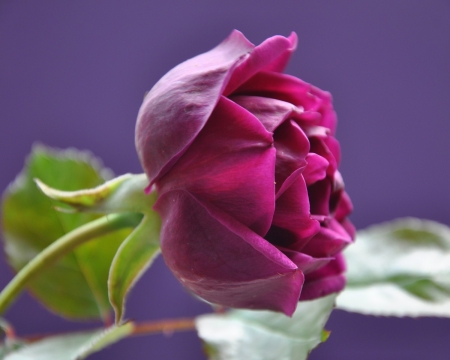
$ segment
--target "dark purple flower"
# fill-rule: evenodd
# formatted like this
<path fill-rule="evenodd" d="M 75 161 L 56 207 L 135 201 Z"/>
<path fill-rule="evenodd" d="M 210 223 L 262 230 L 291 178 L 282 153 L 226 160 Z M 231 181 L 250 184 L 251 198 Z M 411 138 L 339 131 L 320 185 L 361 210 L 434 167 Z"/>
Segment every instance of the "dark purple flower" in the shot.
<path fill-rule="evenodd" d="M 353 240 L 354 228 L 346 218 L 352 207 L 337 169 L 340 158 L 339 142 L 334 138 L 336 119 L 330 94 L 282 72 L 296 46 L 297 38 L 294 32 L 290 37 L 274 36 L 255 47 L 239 31 L 233 31 L 229 37 L 214 49 L 184 62 L 167 73 L 147 95 L 139 112 L 136 130 L 136 144 L 141 163 L 150 181 L 150 186 L 155 185 L 159 195 L 155 208 L 162 216 L 161 248 L 166 263 L 181 283 L 194 293 L 209 302 L 235 308 L 266 309 L 292 314 L 299 300 L 309 300 L 342 290 L 345 284 L 345 265 L 340 251 Z"/>

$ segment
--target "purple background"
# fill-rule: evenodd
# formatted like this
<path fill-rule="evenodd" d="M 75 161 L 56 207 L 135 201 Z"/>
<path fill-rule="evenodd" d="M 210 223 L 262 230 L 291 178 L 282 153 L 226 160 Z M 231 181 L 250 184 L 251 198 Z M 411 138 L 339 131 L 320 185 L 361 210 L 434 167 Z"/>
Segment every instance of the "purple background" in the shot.
<path fill-rule="evenodd" d="M 161 76 L 178 63 L 216 45 L 234 28 L 240 29 L 255 45 L 273 34 L 287 35 L 293 30 L 299 34 L 299 47 L 287 71 L 332 93 L 339 118 L 338 136 L 343 150 L 342 172 L 356 209 L 352 218 L 358 228 L 397 217 L 412 216 L 433 219 L 450 225 L 449 153 L 450 115 L 450 4 L 449 0 L 320 1 L 264 0 L 94 1 L 22 1 L 0 0 L 0 188 L 4 189 L 20 170 L 33 142 L 40 141 L 52 146 L 90 149 L 118 174 L 141 171 L 134 149 L 134 126 L 136 115 L 144 94 Z M 450 319 L 403 319 L 367 317 L 335 310 L 327 327 L 333 331 L 329 341 L 313 353 L 311 359 L 331 360 L 420 359 L 448 359 L 450 350 Z M 140 320 L 190 316 L 209 311 L 209 307 L 188 296 L 159 259 L 134 289 L 128 304 L 128 316 Z M 95 356 L 91 359 L 203 359 L 199 341 L 193 331 L 168 337 L 161 335 L 128 339 Z M 49 313 L 25 294 L 7 314 L 21 335 L 87 326 L 68 323 Z M 2 259 L 0 265 L 0 286 L 4 286 L 12 276 Z"/>

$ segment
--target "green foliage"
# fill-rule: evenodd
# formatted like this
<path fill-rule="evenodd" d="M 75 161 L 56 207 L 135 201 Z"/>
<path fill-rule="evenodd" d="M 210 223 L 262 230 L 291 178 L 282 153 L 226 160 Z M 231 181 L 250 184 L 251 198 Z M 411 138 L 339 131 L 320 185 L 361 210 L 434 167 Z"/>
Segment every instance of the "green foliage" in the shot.
<path fill-rule="evenodd" d="M 132 334 L 134 327 L 132 323 L 128 323 L 121 326 L 115 326 L 105 329 L 87 331 L 49 337 L 43 339 L 29 344 L 23 344 L 14 350 L 10 350 L 8 354 L 4 359 L 7 360 L 79 360 L 84 359 L 89 355 L 102 349 L 109 345 L 118 341 Z"/>
<path fill-rule="evenodd" d="M 88 153 L 73 150 L 57 151 L 41 146 L 35 146 L 22 172 L 8 188 L 3 197 L 3 223 L 5 252 L 9 263 L 17 272 L 33 258 L 50 244 L 72 230 L 99 217 L 100 215 L 81 213 L 64 213 L 54 208 L 68 209 L 64 204 L 50 199 L 43 194 L 35 184 L 34 179 L 38 178 L 50 186 L 71 191 L 98 186 L 110 178 L 110 174 L 100 166 L 100 162 Z M 107 280 L 112 259 L 123 240 L 129 235 L 130 230 L 121 230 L 112 234 L 104 236 L 79 247 L 33 279 L 29 285 L 30 290 L 44 305 L 57 314 L 74 319 L 99 318 L 108 319 L 111 308 L 108 298 Z"/>
<path fill-rule="evenodd" d="M 450 228 L 435 222 L 410 218 L 397 220 L 387 223 L 370 227 L 366 230 L 358 232 L 356 243 L 352 245 L 345 251 L 348 267 L 348 284 L 346 288 L 337 299 L 337 306 L 344 310 L 374 315 L 397 316 L 433 316 L 450 317 Z"/>
<path fill-rule="evenodd" d="M 116 316 L 116 323 L 120 323 L 124 314 L 126 297 L 131 288 L 150 265 L 155 257 L 159 254 L 159 244 L 160 222 L 159 216 L 145 215 L 144 219 L 131 235 L 127 238 L 119 249 L 114 259 L 111 269 L 108 285 L 109 289 L 110 301 L 114 308 Z"/>
<path fill-rule="evenodd" d="M 291 319 L 282 314 L 268 311 L 234 310 L 222 315 L 216 314 L 200 316 L 196 323 L 199 335 L 205 343 L 205 350 L 211 360 L 302 360 L 307 359 L 309 353 L 319 344 L 328 338 L 328 333 L 324 333 L 323 328 L 333 308 L 336 294 L 334 294 L 323 298 L 311 301 L 300 302 Z"/>
<path fill-rule="evenodd" d="M 151 209 L 158 196 L 155 191 L 148 195 L 144 195 L 144 188 L 149 184 L 145 174 L 136 175 L 126 174 L 105 183 L 95 188 L 70 192 L 54 189 L 39 181 L 38 186 L 48 197 L 62 202 L 77 211 L 110 213 L 119 212 L 136 212 L 143 213 L 144 217 L 141 223 L 122 244 L 117 252 L 111 267 L 108 284 L 110 301 L 114 308 L 116 315 L 116 322 L 120 323 L 123 319 L 126 296 L 139 278 L 151 264 L 153 260 L 159 253 L 159 237 L 161 222 L 159 215 Z"/>

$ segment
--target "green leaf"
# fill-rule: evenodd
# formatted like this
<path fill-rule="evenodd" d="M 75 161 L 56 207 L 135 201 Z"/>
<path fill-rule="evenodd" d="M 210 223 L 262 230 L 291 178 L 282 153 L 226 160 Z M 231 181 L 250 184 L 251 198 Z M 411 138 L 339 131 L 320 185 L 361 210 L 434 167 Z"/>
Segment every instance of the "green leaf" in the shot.
<path fill-rule="evenodd" d="M 133 286 L 151 264 L 153 260 L 159 253 L 159 237 L 161 222 L 159 217 L 155 212 L 155 216 L 147 213 L 141 223 L 127 239 L 123 242 L 114 259 L 111 268 L 108 282 L 110 301 L 114 308 L 116 316 L 116 323 L 121 323 L 124 313 L 126 296 Z"/>
<path fill-rule="evenodd" d="M 337 299 L 337 306 L 344 310 L 373 315 L 392 316 L 437 316 L 450 317 L 450 227 L 431 221 L 408 218 L 370 227 L 366 230 L 358 232 L 356 243 L 350 246 L 345 251 L 348 267 L 347 279 L 349 284 Z"/>
<path fill-rule="evenodd" d="M 114 308 L 116 315 L 116 322 L 119 323 L 123 319 L 126 296 L 133 286 L 159 253 L 159 237 L 161 222 L 159 215 L 151 208 L 158 197 L 155 191 L 146 196 L 143 191 L 149 182 L 145 174 L 134 175 L 126 174 L 103 184 L 93 189 L 70 192 L 54 189 L 40 181 L 36 182 L 43 192 L 52 199 L 61 201 L 78 211 L 107 213 L 116 212 L 139 212 L 145 214 L 141 223 L 121 245 L 113 261 L 110 271 L 108 283 L 110 301 Z"/>
<path fill-rule="evenodd" d="M 300 302 L 292 318 L 288 318 L 284 314 L 266 311 L 235 310 L 223 315 L 216 314 L 200 316 L 197 320 L 196 324 L 200 338 L 206 343 L 205 349 L 211 360 L 304 360 L 312 350 L 326 338 L 323 334 L 323 328 L 333 308 L 336 294 L 311 301 Z"/>
<path fill-rule="evenodd" d="M 121 326 L 114 326 L 107 329 L 88 331 L 49 337 L 29 344 L 22 347 L 15 351 L 9 353 L 4 360 L 79 360 L 84 359 L 89 355 L 102 349 L 109 345 L 118 341 L 132 334 L 134 327 L 132 323 L 128 323 Z"/>
<path fill-rule="evenodd" d="M 62 203 L 49 199 L 36 186 L 33 178 L 38 178 L 51 186 L 70 191 L 98 186 L 110 178 L 110 175 L 91 154 L 74 150 L 57 151 L 41 146 L 35 146 L 22 172 L 6 191 L 3 197 L 3 222 L 5 249 L 8 261 L 16 271 L 20 269 L 51 243 L 72 230 L 101 216 L 83 213 L 72 214 L 62 213 L 54 208 L 68 207 Z M 111 308 L 108 298 L 107 281 L 111 262 L 122 241 L 130 234 L 131 230 L 126 229 L 107 235 L 81 246 L 33 279 L 29 286 L 30 290 L 44 305 L 57 314 L 74 319 L 101 318 L 108 319 Z"/>

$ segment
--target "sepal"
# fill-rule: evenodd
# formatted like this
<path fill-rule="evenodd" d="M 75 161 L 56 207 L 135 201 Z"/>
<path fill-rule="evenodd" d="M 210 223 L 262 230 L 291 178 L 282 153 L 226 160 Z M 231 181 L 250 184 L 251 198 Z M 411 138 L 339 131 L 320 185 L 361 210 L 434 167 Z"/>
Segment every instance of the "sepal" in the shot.
<path fill-rule="evenodd" d="M 75 211 L 85 212 L 104 213 L 102 214 L 121 212 L 137 212 L 145 214 L 153 213 L 152 207 L 156 199 L 156 192 L 151 192 L 148 196 L 143 192 L 149 182 L 145 174 L 125 174 L 104 183 L 94 188 L 71 191 L 64 191 L 53 188 L 49 186 L 39 179 L 34 179 L 38 187 L 47 197 L 60 202 L 68 206 Z"/>

